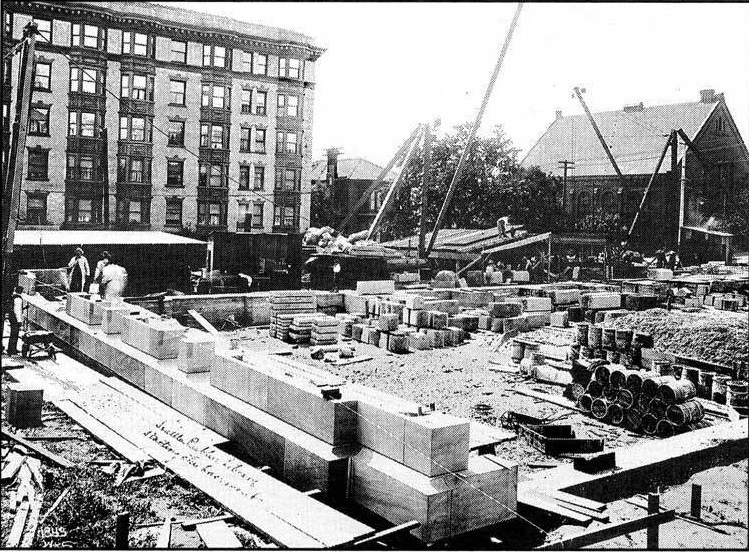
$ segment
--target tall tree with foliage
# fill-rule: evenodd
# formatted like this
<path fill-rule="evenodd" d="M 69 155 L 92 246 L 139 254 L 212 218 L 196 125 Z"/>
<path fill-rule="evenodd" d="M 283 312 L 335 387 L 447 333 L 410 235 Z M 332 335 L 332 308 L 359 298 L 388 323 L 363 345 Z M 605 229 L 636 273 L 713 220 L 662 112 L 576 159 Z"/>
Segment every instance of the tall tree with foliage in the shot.
<path fill-rule="evenodd" d="M 486 228 L 495 225 L 498 217 L 509 216 L 512 222 L 523 224 L 531 232 L 555 229 L 564 219 L 560 205 L 561 187 L 559 180 L 551 177 L 537 168 L 526 169 L 519 166 L 517 159 L 518 150 L 514 148 L 500 126 L 495 126 L 487 137 L 476 137 L 443 224 L 443 228 Z M 433 226 L 468 138 L 470 126 L 466 122 L 433 142 L 426 215 L 429 229 Z M 422 174 L 424 169 L 422 152 L 418 150 L 407 167 L 402 186 L 381 227 L 383 240 L 417 234 L 419 224 Z"/>

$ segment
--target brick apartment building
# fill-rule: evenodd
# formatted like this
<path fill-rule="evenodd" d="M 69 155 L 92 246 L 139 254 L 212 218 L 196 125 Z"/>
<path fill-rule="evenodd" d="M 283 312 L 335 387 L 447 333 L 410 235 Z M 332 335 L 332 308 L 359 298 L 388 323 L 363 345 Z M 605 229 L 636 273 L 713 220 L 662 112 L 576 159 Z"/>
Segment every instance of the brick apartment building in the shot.
<path fill-rule="evenodd" d="M 722 95 L 713 90 L 702 90 L 698 101 L 646 107 L 642 103 L 626 106 L 622 110 L 594 113 L 594 118 L 624 177 L 623 183 L 616 174 L 586 115 L 564 116 L 560 113 L 522 161 L 523 166 L 539 166 L 543 171 L 563 176 L 562 161 L 574 162 L 574 168 L 569 168 L 565 202 L 567 211 L 579 219 L 591 214 L 619 214 L 623 224 L 628 228 L 638 208 L 644 191 L 672 129 L 682 129 L 700 152 L 701 160 L 679 140 L 678 153 L 673 159 L 669 151 L 652 186 L 635 230 L 633 242 L 646 250 L 653 250 L 661 246 L 674 247 L 678 239 L 680 191 L 682 178 L 685 182 L 684 221 L 683 241 L 695 243 L 722 239 L 721 232 L 714 231 L 715 221 L 725 220 L 733 207 L 732 199 L 741 186 L 749 186 L 749 154 Z"/>
<path fill-rule="evenodd" d="M 32 108 L 20 202 L 19 228 L 101 229 L 110 228 L 177 231 L 189 227 L 203 234 L 216 230 L 263 232 L 303 232 L 308 225 L 310 205 L 311 139 L 315 62 L 323 52 L 307 36 L 291 31 L 247 23 L 212 15 L 148 3 L 10 1 L 2 2 L 2 41 L 4 53 L 21 37 L 25 26 L 33 20 L 38 26 Z M 3 116 L 4 144 L 8 144 L 8 113 L 14 112 L 18 66 L 18 57 L 3 64 Z"/>
<path fill-rule="evenodd" d="M 345 217 L 349 215 L 356 204 L 369 188 L 382 171 L 382 167 L 372 162 L 362 158 L 339 158 L 339 150 L 330 148 L 327 152 L 327 158 L 315 161 L 312 165 L 311 175 L 312 185 L 326 184 L 331 187 L 331 194 L 335 212 L 341 216 L 340 220 L 326 220 L 326 224 L 336 227 Z M 395 171 L 390 171 L 384 179 L 382 184 L 373 192 L 369 196 L 361 208 L 357 211 L 347 229 L 348 234 L 369 228 L 381 206 L 388 187 L 395 177 Z"/>

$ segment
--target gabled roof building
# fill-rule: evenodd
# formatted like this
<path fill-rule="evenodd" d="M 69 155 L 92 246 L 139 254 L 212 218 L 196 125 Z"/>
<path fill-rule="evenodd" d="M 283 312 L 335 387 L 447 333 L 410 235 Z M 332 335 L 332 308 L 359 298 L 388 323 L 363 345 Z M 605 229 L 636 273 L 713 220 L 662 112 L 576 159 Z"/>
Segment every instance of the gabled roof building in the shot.
<path fill-rule="evenodd" d="M 697 149 L 697 155 L 680 140 L 677 155 L 667 153 L 649 193 L 633 235 L 633 242 L 644 248 L 675 247 L 678 241 L 681 187 L 684 182 L 684 228 L 682 241 L 705 239 L 705 235 L 720 236 L 713 231 L 716 221 L 725 220 L 730 213 L 735 192 L 749 181 L 749 153 L 726 104 L 724 96 L 710 89 L 701 91 L 699 101 L 647 107 L 641 103 L 627 106 L 620 110 L 592 114 L 624 178 L 618 177 L 586 115 L 563 116 L 558 111 L 556 118 L 522 161 L 523 167 L 536 166 L 556 176 L 563 176 L 565 160 L 568 167 L 564 202 L 567 211 L 578 219 L 594 214 L 620 214 L 622 225 L 628 228 L 638 208 L 645 189 L 672 131 L 682 129 Z"/>

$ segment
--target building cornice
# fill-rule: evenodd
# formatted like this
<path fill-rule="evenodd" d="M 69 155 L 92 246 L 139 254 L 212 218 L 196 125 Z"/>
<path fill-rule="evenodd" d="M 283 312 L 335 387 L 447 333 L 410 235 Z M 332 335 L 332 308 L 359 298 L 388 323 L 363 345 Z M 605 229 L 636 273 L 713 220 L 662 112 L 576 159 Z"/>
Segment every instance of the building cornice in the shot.
<path fill-rule="evenodd" d="M 305 40 L 284 40 L 247 34 L 231 30 L 179 23 L 148 15 L 120 12 L 107 7 L 87 3 L 8 0 L 3 2 L 5 10 L 13 12 L 47 13 L 52 16 L 68 18 L 72 21 L 95 18 L 109 26 L 121 28 L 131 28 L 135 26 L 144 26 L 151 32 L 182 39 L 200 42 L 210 41 L 239 48 L 262 48 L 275 53 L 286 50 L 290 52 L 296 51 L 304 54 L 306 60 L 316 61 L 325 50 Z M 155 5 L 156 10 L 161 6 Z"/>

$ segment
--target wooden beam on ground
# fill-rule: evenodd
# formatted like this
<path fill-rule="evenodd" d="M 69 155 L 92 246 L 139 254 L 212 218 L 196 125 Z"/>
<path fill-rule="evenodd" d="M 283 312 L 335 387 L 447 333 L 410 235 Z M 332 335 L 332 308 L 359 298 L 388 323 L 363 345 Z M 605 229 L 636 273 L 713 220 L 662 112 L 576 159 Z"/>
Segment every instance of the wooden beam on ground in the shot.
<path fill-rule="evenodd" d="M 54 453 L 39 445 L 37 445 L 10 431 L 4 430 L 0 435 L 5 436 L 18 443 L 41 456 L 47 460 L 56 464 L 64 468 L 70 468 L 74 466 L 74 464 L 61 456 Z"/>
<path fill-rule="evenodd" d="M 170 548 L 171 537 L 172 529 L 172 521 L 169 513 L 168 512 L 165 520 L 162 525 L 157 538 L 156 547 L 158 549 L 166 549 Z"/>
<path fill-rule="evenodd" d="M 348 547 L 354 548 L 355 547 L 362 547 L 373 542 L 385 539 L 392 536 L 408 532 L 419 527 L 420 523 L 418 521 L 412 520 L 378 532 L 370 536 L 351 543 Z"/>
<path fill-rule="evenodd" d="M 345 359 L 339 360 L 334 364 L 337 366 L 341 366 L 348 365 L 368 361 L 374 358 L 370 356 L 363 355 L 361 356 L 357 356 L 349 359 Z"/>
<path fill-rule="evenodd" d="M 225 521 L 214 521 L 207 523 L 197 524 L 196 529 L 199 535 L 208 549 L 238 549 L 243 547 L 232 530 L 228 526 Z"/>
<path fill-rule="evenodd" d="M 674 520 L 675 516 L 674 510 L 668 510 L 659 513 L 653 514 L 643 517 L 586 531 L 577 535 L 552 542 L 536 548 L 535 550 L 553 550 L 576 549 L 606 541 L 617 537 L 637 531 L 660 525 Z"/>
<path fill-rule="evenodd" d="M 210 334 L 216 336 L 220 335 L 219 331 L 203 317 L 200 313 L 193 309 L 189 309 L 187 312 Z"/>
<path fill-rule="evenodd" d="M 9 533 L 5 545 L 8 548 L 17 548 L 20 544 L 23 533 L 30 510 L 31 504 L 29 500 L 24 500 L 16 513 Z"/>
<path fill-rule="evenodd" d="M 582 410 L 577 407 L 570 401 L 560 395 L 554 395 L 520 388 L 515 390 L 516 393 L 533 398 L 539 399 L 568 409 L 582 412 Z"/>

